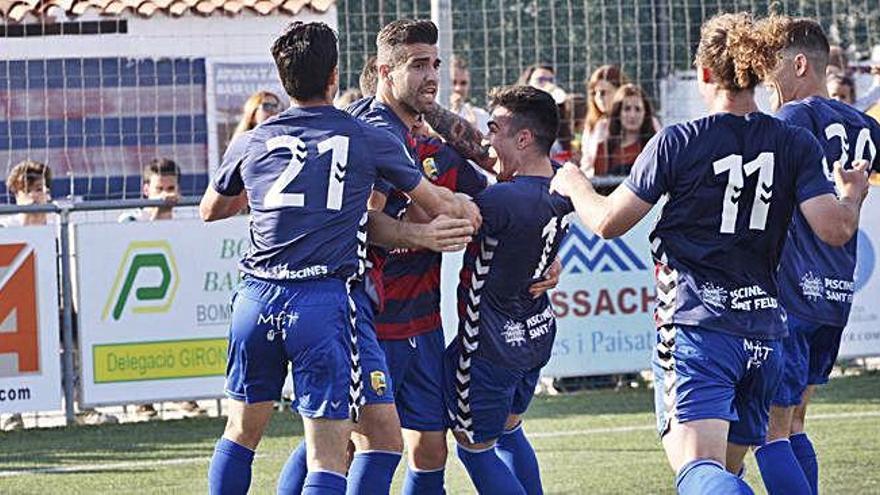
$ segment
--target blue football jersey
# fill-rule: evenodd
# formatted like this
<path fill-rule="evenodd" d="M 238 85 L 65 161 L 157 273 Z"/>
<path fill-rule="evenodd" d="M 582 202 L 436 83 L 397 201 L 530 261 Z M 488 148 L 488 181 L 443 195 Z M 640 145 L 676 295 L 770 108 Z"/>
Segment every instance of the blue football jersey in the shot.
<path fill-rule="evenodd" d="M 264 279 L 297 280 L 327 277 L 346 278 L 355 273 L 359 265 L 359 234 L 364 241 L 367 201 L 375 181 L 381 177 L 402 190 L 411 191 L 423 179 L 408 153 L 394 136 L 330 106 L 290 108 L 234 141 L 212 181 L 214 189 L 220 194 L 231 196 L 246 190 L 251 211 L 250 227 L 251 247 L 240 262 L 240 269 L 245 273 Z"/>
<path fill-rule="evenodd" d="M 823 242 L 814 234 L 802 213 L 796 210 L 790 225 L 778 272 L 780 299 L 786 311 L 806 320 L 839 327 L 845 326 L 849 316 L 853 294 L 857 246 L 857 235 L 842 247 L 833 247 Z M 880 171 L 877 148 L 880 143 L 880 127 L 875 120 L 849 105 L 835 100 L 814 96 L 801 101 L 785 104 L 776 116 L 787 123 L 806 129 L 815 136 L 823 148 L 829 177 L 834 162 L 839 161 L 847 168 L 856 159 L 867 159 L 875 170 Z"/>
<path fill-rule="evenodd" d="M 479 232 L 466 251 L 458 289 L 459 337 L 467 350 L 477 346 L 476 354 L 490 360 L 494 364 L 505 368 L 529 369 L 546 364 L 549 359 L 556 331 L 555 318 L 547 293 L 535 299 L 527 290 L 532 284 L 543 279 L 555 257 L 568 228 L 569 214 L 574 210 L 570 200 L 549 191 L 550 178 L 535 176 L 515 176 L 512 180 L 492 185 L 474 198 L 480 209 L 483 221 Z"/>
<path fill-rule="evenodd" d="M 416 164 L 416 158 L 415 141 L 409 129 L 390 107 L 373 98 L 366 98 L 362 100 L 363 106 L 357 110 L 356 116 L 362 120 L 380 129 L 386 130 L 395 136 L 403 146 L 410 158 L 411 163 Z M 391 182 L 380 178 L 375 185 L 375 189 L 385 194 L 387 199 L 383 212 L 394 218 L 401 218 L 405 212 L 410 200 L 400 189 L 395 187 Z M 353 107 L 357 106 L 359 102 L 354 102 Z M 368 100 L 370 106 L 365 106 Z"/>
<path fill-rule="evenodd" d="M 833 194 L 834 188 L 823 171 L 821 146 L 808 132 L 758 112 L 740 116 L 724 113 L 668 127 L 652 138 L 638 158 L 624 184 L 645 202 L 656 203 L 664 194 L 668 197 L 650 238 L 656 269 L 658 286 L 655 319 L 658 326 L 670 324 L 692 325 L 749 338 L 778 338 L 787 334 L 783 312 L 779 305 L 776 271 L 792 212 L 801 202 L 822 194 Z"/>

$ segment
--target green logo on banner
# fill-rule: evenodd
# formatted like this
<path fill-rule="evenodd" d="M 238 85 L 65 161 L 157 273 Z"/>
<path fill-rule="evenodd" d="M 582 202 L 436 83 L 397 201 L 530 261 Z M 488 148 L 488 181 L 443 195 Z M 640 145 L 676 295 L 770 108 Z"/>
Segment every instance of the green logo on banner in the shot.
<path fill-rule="evenodd" d="M 130 243 L 122 259 L 102 314 L 102 320 L 106 320 L 110 314 L 114 320 L 119 320 L 129 304 L 133 313 L 163 313 L 168 311 L 173 301 L 179 281 L 179 277 L 170 244 L 166 241 L 136 241 Z"/>

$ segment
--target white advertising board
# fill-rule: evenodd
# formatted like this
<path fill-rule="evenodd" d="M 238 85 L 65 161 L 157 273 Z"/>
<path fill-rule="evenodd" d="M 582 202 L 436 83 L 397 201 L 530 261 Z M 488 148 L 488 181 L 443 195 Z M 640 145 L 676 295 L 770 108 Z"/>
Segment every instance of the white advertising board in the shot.
<path fill-rule="evenodd" d="M 7 413 L 61 409 L 62 385 L 60 366 L 59 306 L 57 276 L 57 261 L 55 226 L 38 226 L 0 228 L 0 412 Z"/>
<path fill-rule="evenodd" d="M 247 218 L 242 216 L 206 225 L 197 219 L 117 224 L 84 224 L 75 226 L 79 334 L 82 368 L 82 399 L 86 405 L 219 397 L 223 395 L 227 343 L 226 338 L 231 312 L 231 295 L 239 279 L 237 263 L 241 253 L 249 247 Z"/>
<path fill-rule="evenodd" d="M 849 320 L 843 335 L 839 357 L 848 358 L 880 355 L 880 303 L 880 243 L 880 188 L 872 187 L 869 195 L 862 207 L 862 211 L 858 242 L 857 263 L 855 273 L 855 284 L 852 308 Z"/>

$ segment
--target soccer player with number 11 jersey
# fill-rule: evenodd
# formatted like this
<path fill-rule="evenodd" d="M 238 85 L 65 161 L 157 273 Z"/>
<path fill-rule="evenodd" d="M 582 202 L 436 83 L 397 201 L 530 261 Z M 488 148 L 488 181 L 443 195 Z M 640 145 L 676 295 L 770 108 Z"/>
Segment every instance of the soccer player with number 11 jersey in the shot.
<path fill-rule="evenodd" d="M 861 204 L 868 188 L 864 162 L 846 170 L 835 164 L 833 183 L 824 173 L 822 148 L 810 133 L 759 112 L 753 90 L 777 65 L 777 54 L 766 34 L 757 29 L 750 13 L 719 14 L 704 23 L 695 61 L 699 90 L 711 112 L 704 118 L 667 127 L 648 142 L 624 184 L 607 197 L 598 196 L 578 168 L 567 164 L 554 178 L 553 189 L 572 198 L 580 219 L 603 238 L 621 236 L 641 219 L 663 195 L 667 199 L 650 238 L 656 269 L 658 303 L 656 309 L 657 343 L 653 359 L 658 429 L 680 494 L 751 494 L 751 488 L 727 468 L 739 464 L 748 447 L 765 444 L 770 403 L 781 378 L 784 361 L 782 339 L 789 333 L 780 304 L 776 271 L 793 212 L 798 209 L 811 229 L 823 242 L 840 247 L 856 232 Z"/>

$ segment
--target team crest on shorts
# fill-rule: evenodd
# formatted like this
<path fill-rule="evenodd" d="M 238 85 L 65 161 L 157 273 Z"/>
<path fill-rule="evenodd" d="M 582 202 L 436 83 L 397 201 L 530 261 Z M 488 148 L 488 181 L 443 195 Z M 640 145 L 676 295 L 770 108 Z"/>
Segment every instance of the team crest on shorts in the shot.
<path fill-rule="evenodd" d="M 424 172 L 426 176 L 433 180 L 437 180 L 439 177 L 439 171 L 436 165 L 436 163 L 433 157 L 429 157 L 424 159 L 422 163 Z"/>
<path fill-rule="evenodd" d="M 380 371 L 373 371 L 370 373 L 371 385 L 372 389 L 380 396 L 384 395 L 387 386 L 386 379 L 384 372 Z"/>

